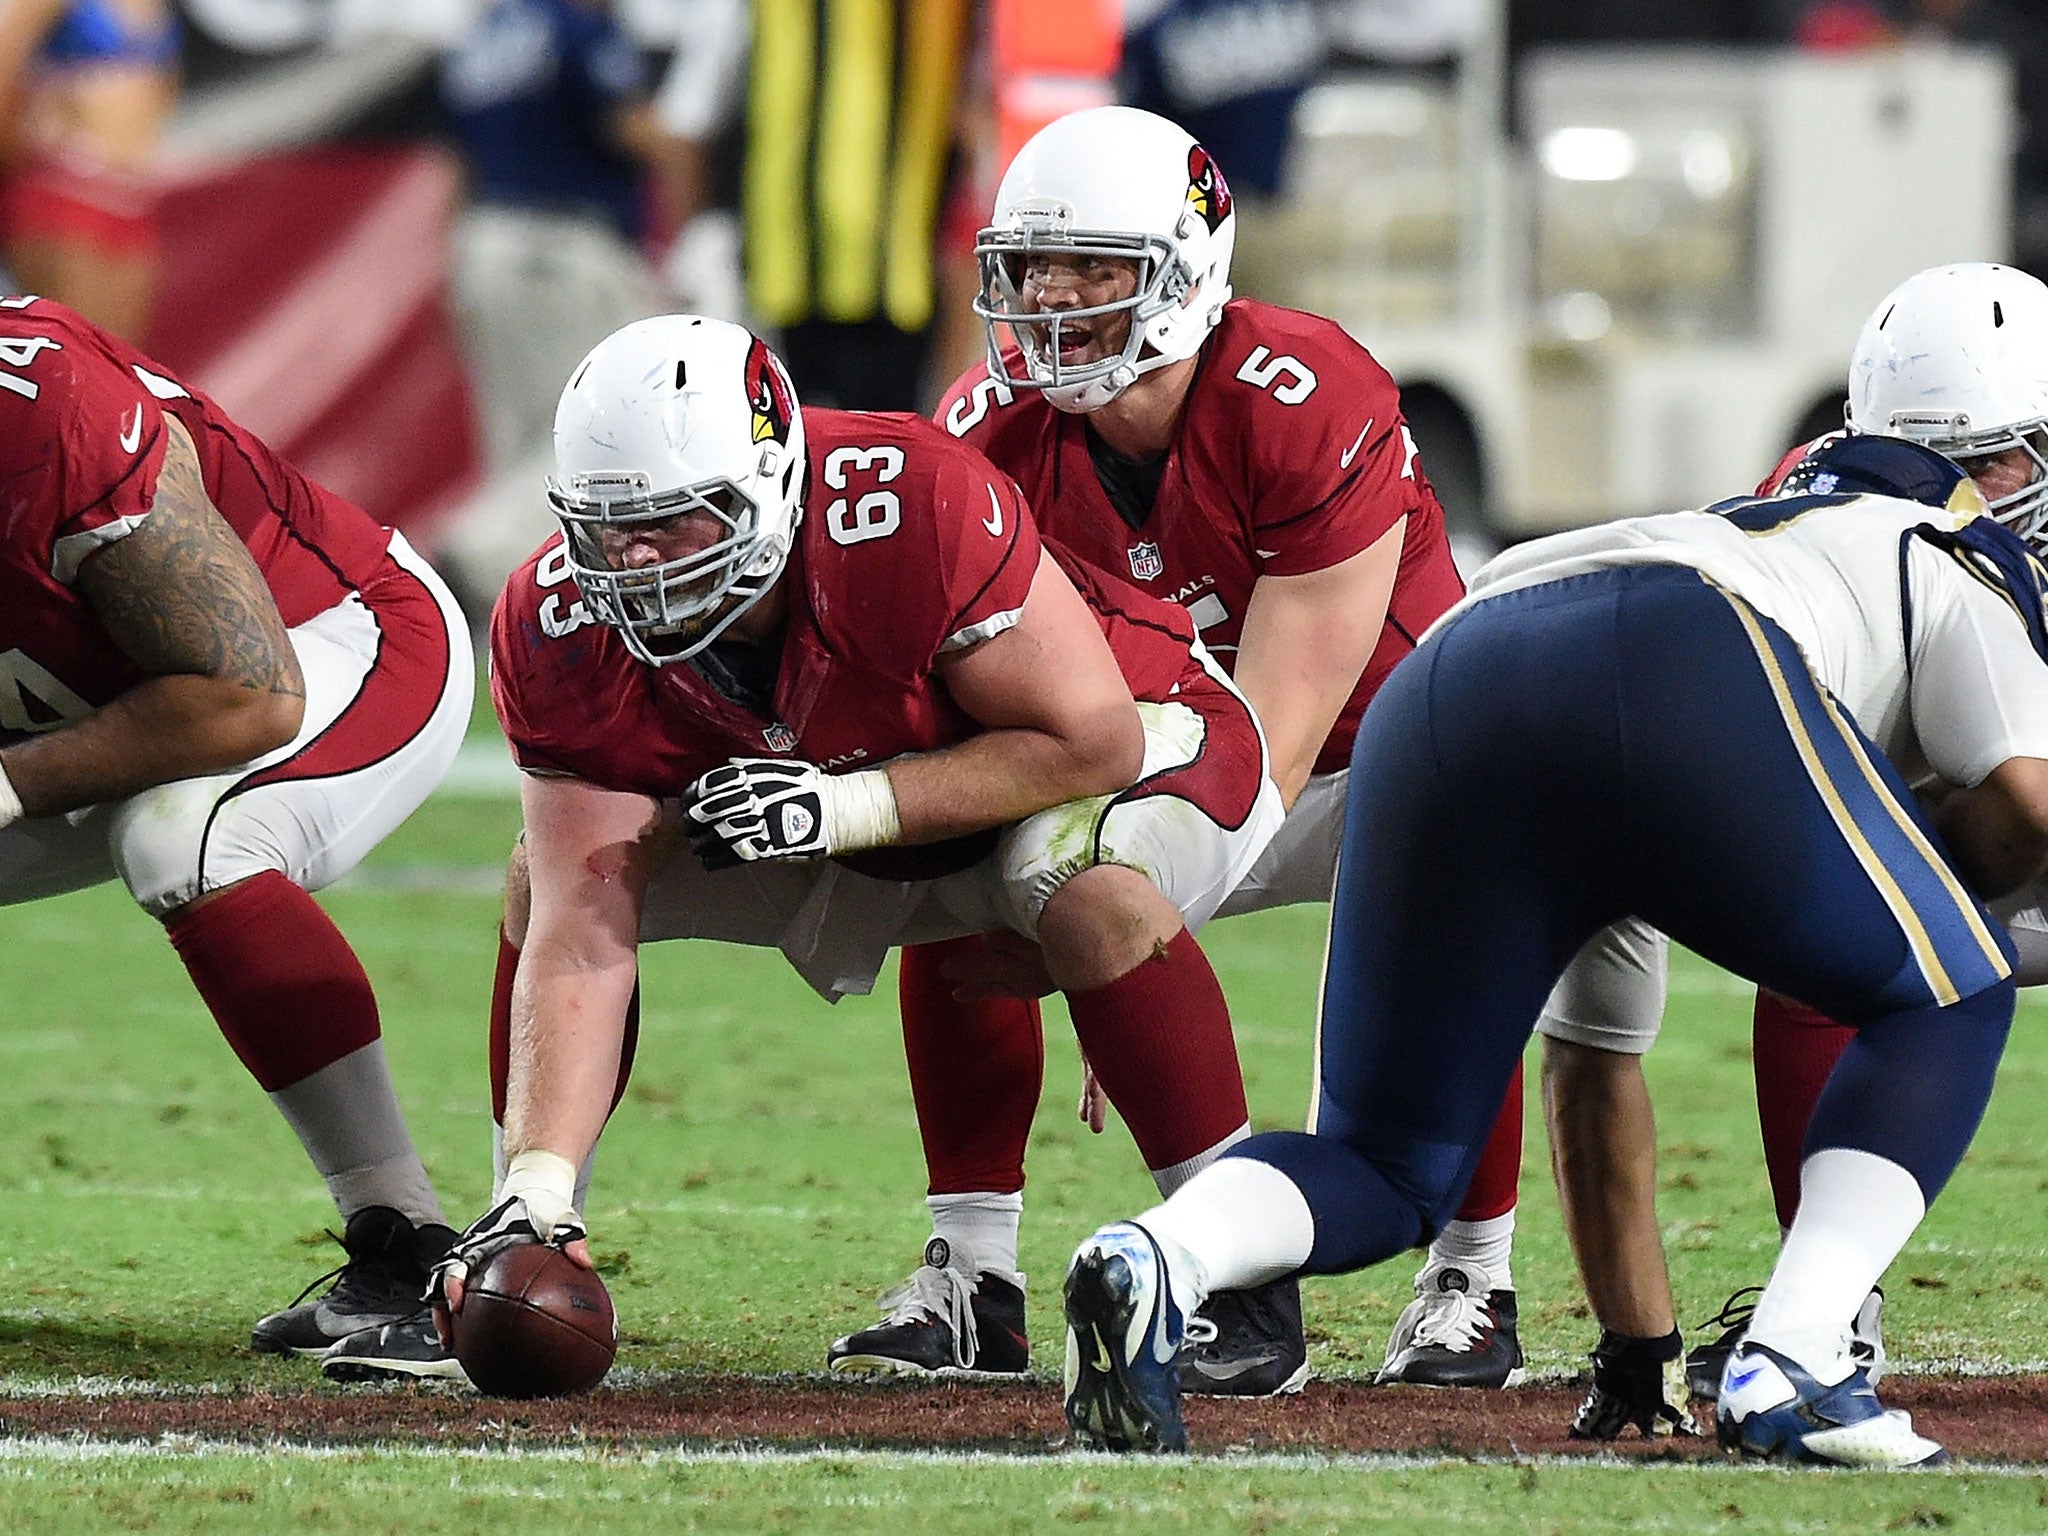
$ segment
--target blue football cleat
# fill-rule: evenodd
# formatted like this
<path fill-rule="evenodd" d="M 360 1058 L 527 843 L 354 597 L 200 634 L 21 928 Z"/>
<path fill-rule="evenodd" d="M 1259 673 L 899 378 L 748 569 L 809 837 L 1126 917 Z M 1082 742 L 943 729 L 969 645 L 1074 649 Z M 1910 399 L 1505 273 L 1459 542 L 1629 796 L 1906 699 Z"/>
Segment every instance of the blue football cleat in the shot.
<path fill-rule="evenodd" d="M 1861 1365 L 1839 1383 L 1824 1387 L 1793 1360 L 1766 1346 L 1745 1340 L 1729 1358 L 1721 1380 L 1716 1416 L 1719 1445 L 1751 1458 L 1842 1467 L 1894 1469 L 1943 1465 L 1951 1459 L 1943 1446 L 1913 1431 L 1909 1413 L 1884 1409 Z"/>
<path fill-rule="evenodd" d="M 1184 1333 L 1184 1320 L 1171 1295 L 1160 1250 L 1149 1234 L 1135 1224 L 1121 1223 L 1103 1227 L 1081 1245 L 1070 1264 L 1065 1281 L 1064 1306 L 1067 1325 L 1065 1414 L 1078 1443 L 1113 1450 L 1184 1451 L 1187 1443 L 1177 1359 Z"/>

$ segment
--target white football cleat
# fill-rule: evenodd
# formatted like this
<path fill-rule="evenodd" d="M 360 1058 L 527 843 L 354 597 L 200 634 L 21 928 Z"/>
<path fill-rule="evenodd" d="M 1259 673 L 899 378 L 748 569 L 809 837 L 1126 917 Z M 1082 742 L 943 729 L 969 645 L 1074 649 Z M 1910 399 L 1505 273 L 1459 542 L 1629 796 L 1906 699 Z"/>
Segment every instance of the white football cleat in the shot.
<path fill-rule="evenodd" d="M 1796 1362 L 1767 1346 L 1745 1340 L 1729 1358 L 1722 1379 L 1716 1413 L 1717 1438 L 1723 1447 L 1757 1459 L 1857 1468 L 1898 1469 L 1944 1465 L 1951 1459 L 1947 1450 L 1913 1430 L 1909 1413 L 1884 1408 L 1860 1365 L 1833 1386 L 1823 1386 Z"/>

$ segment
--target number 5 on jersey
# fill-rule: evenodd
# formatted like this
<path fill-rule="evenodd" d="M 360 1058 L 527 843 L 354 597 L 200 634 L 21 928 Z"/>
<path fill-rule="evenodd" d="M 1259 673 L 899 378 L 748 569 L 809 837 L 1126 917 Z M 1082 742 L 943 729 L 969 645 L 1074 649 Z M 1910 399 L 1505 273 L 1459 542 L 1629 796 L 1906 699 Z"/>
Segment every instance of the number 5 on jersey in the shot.
<path fill-rule="evenodd" d="M 1290 354 L 1273 355 L 1268 347 L 1261 345 L 1253 348 L 1235 375 L 1238 380 L 1269 391 L 1279 403 L 1290 406 L 1300 404 L 1310 396 L 1318 385 L 1317 375 L 1304 363 Z"/>

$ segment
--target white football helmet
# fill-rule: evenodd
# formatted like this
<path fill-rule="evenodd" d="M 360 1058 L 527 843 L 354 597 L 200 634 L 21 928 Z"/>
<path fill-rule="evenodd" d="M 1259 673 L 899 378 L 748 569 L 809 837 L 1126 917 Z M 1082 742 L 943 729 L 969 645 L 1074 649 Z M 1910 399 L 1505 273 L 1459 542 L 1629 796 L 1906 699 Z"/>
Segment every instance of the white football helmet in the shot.
<path fill-rule="evenodd" d="M 738 325 L 697 316 L 671 315 L 635 321 L 599 343 L 575 369 L 561 397 L 554 422 L 555 473 L 547 482 L 548 499 L 564 529 L 568 565 L 591 614 L 620 632 L 633 655 L 656 667 L 691 657 L 713 642 L 772 585 L 786 564 L 801 514 L 805 469 L 804 431 L 796 396 L 782 364 L 763 341 Z M 728 531 L 709 546 L 685 557 L 631 570 L 616 569 L 605 552 L 607 528 L 664 521 L 700 511 L 712 515 Z"/>
<path fill-rule="evenodd" d="M 1189 134 L 1165 118 L 1136 109 L 1110 105 L 1072 113 L 1044 127 L 1025 144 L 1000 183 L 992 223 L 977 236 L 983 286 L 975 307 L 987 326 L 989 372 L 1010 387 L 1043 389 L 1050 403 L 1065 411 L 1090 411 L 1114 399 L 1146 372 L 1196 353 L 1230 298 L 1229 269 L 1236 227 L 1233 199 L 1215 160 Z M 1053 312 L 1027 311 L 1022 293 L 1024 257 L 1030 252 L 1136 259 L 1139 279 L 1134 296 L 1108 304 Z M 1063 323 L 1129 310 L 1131 326 L 1121 354 L 1073 366 L 1060 363 Z M 1001 355 L 1003 327 L 1013 334 L 1022 350 L 1025 377 L 1011 376 Z"/>
<path fill-rule="evenodd" d="M 2018 447 L 2035 465 L 2029 485 L 1990 501 L 1992 514 L 2037 548 L 2048 543 L 2048 286 L 2019 270 L 1996 264 L 1969 263 L 1930 268 L 1906 280 L 1881 302 L 1861 331 L 1849 368 L 1847 420 L 1851 431 L 1909 437 L 1965 464 Z"/>

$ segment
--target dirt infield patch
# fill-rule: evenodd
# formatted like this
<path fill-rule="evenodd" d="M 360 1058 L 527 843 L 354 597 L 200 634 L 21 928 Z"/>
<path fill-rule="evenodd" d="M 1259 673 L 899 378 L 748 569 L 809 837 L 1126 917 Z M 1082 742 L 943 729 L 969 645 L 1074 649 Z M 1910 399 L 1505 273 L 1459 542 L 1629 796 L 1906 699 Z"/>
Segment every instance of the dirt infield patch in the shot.
<path fill-rule="evenodd" d="M 811 1378 L 704 1377 L 597 1392 L 577 1400 L 520 1404 L 431 1387 L 304 1389 L 245 1395 L 27 1396 L 0 1398 L 0 1436 L 88 1436 L 107 1439 L 151 1439 L 168 1434 L 247 1442 L 619 1449 L 736 1447 L 985 1450 L 1030 1454 L 1057 1451 L 1065 1441 L 1058 1386 L 1042 1379 L 1007 1385 L 847 1383 Z M 1189 1400 L 1189 1430 L 1197 1448 L 1342 1453 L 1405 1452 L 1492 1457 L 1612 1454 L 1687 1459 L 1716 1455 L 1711 1438 L 1588 1445 L 1565 1436 L 1580 1391 L 1551 1385 L 1498 1393 L 1382 1389 L 1346 1383 L 1314 1383 L 1297 1398 L 1248 1402 Z M 2048 1464 L 2048 1376 L 1894 1379 L 1883 1388 L 1887 1405 L 1911 1410 L 1917 1426 L 1967 1461 Z"/>

